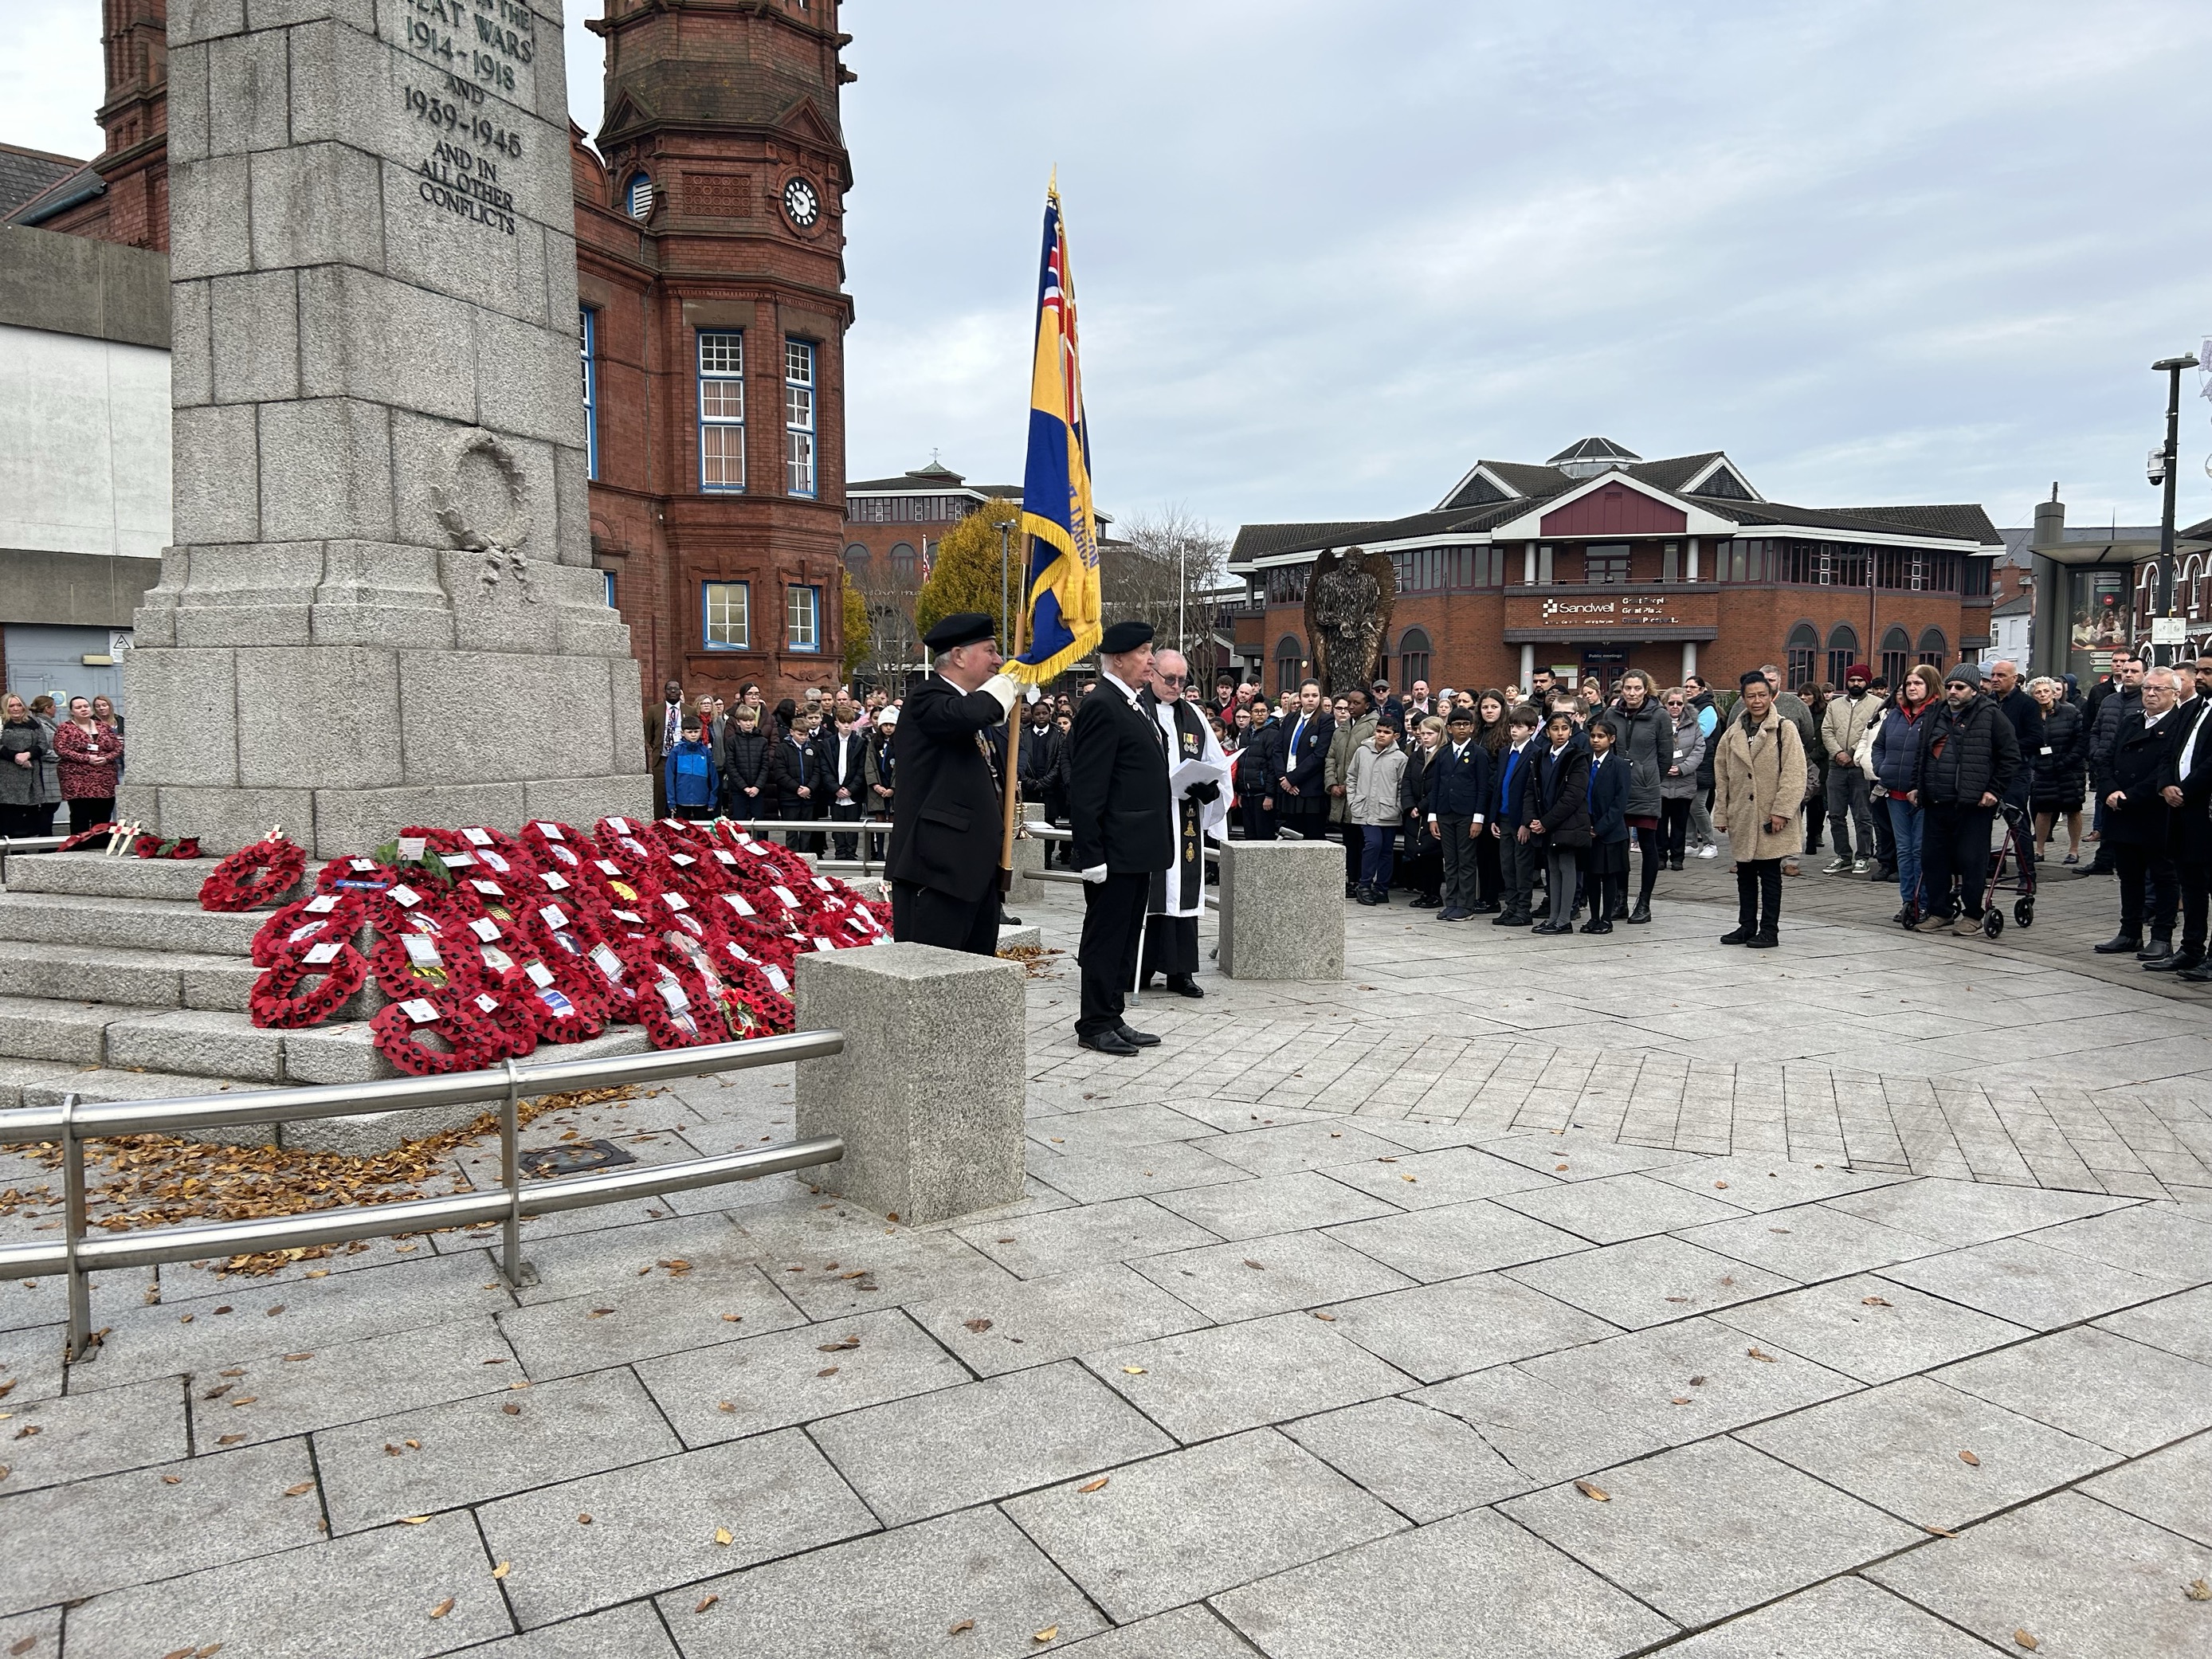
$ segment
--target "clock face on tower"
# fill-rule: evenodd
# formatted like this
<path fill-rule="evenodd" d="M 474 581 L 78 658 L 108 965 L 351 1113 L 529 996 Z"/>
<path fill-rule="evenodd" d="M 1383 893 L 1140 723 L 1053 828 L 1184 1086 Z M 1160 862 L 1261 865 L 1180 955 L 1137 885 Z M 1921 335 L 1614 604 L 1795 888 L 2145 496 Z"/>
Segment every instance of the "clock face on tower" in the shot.
<path fill-rule="evenodd" d="M 783 189 L 782 200 L 785 211 L 793 224 L 800 229 L 812 228 L 819 217 L 820 200 L 817 188 L 805 179 L 795 176 L 788 181 Z"/>

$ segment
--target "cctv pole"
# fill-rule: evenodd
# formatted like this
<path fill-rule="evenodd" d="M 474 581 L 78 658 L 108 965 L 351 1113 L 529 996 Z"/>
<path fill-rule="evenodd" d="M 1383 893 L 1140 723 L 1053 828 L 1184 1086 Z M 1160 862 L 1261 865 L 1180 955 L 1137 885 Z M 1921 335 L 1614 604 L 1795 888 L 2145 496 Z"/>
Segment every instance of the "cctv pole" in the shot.
<path fill-rule="evenodd" d="M 2180 378 L 2182 370 L 2199 366 L 2193 354 L 2161 360 L 2152 366 L 2154 372 L 2166 372 L 2169 379 L 2169 394 L 2163 450 L 2162 503 L 2157 614 L 2169 619 L 2176 617 L 2174 554 Z M 2154 659 L 2166 664 L 2178 659 L 2178 649 L 2169 643 L 2162 647 L 2154 643 Z"/>

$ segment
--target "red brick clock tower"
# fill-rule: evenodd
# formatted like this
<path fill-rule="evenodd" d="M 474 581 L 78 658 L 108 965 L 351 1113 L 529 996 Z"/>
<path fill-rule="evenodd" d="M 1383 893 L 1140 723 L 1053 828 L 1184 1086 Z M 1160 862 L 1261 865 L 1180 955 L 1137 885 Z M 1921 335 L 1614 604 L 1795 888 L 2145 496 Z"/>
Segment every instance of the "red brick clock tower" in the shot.
<path fill-rule="evenodd" d="M 606 41 L 605 115 L 594 155 L 574 146 L 581 362 L 594 461 L 590 506 L 595 560 L 609 572 L 653 702 L 665 679 L 727 696 L 756 679 L 769 699 L 842 678 L 842 528 L 844 514 L 843 340 L 854 308 L 843 289 L 842 209 L 853 179 L 838 114 L 842 67 L 836 0 L 609 0 L 605 17 L 589 25 Z"/>

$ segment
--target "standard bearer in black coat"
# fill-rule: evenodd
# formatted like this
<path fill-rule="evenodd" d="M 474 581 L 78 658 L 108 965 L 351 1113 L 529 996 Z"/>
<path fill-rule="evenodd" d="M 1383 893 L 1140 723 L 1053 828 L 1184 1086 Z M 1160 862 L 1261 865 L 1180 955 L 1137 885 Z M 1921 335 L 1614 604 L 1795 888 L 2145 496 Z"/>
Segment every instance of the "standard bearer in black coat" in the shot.
<path fill-rule="evenodd" d="M 1126 621 L 1106 629 L 1101 641 L 1099 683 L 1077 708 L 1069 738 L 1071 855 L 1085 882 L 1086 908 L 1079 951 L 1081 1006 L 1075 1031 L 1085 1047 L 1125 1056 L 1159 1039 L 1129 1027 L 1123 1018 L 1126 995 L 1134 980 L 1152 878 L 1174 863 L 1176 835 L 1167 783 L 1165 738 L 1158 721 L 1139 708 L 1139 697 L 1150 675 L 1153 629 L 1149 623 Z"/>
<path fill-rule="evenodd" d="M 894 738 L 897 773 L 887 869 L 892 885 L 893 939 L 988 955 L 995 954 L 1000 898 L 998 881 L 1001 796 L 998 769 L 1004 753 L 995 731 L 1005 725 L 1019 690 L 1015 682 L 1002 673 L 990 618 L 981 613 L 959 613 L 942 620 L 924 638 L 934 658 L 934 671 L 905 698 Z"/>

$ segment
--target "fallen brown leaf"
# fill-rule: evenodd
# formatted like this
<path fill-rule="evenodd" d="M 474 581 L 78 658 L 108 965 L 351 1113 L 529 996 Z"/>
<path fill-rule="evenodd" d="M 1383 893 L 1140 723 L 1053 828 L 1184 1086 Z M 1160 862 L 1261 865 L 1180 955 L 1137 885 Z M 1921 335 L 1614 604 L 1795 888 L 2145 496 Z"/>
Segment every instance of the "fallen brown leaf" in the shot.
<path fill-rule="evenodd" d="M 1042 1644 L 1049 1643 L 1056 1638 L 1059 1633 L 1058 1627 L 1056 1624 L 1033 1632 L 1033 1642 Z"/>
<path fill-rule="evenodd" d="M 1717 1181 L 1714 1184 L 1716 1189 L 1727 1189 L 1729 1183 L 1725 1181 Z"/>
<path fill-rule="evenodd" d="M 412 1526 L 424 1524 L 431 1518 L 428 1514 L 420 1516 L 404 1516 L 399 1518 L 402 1523 Z"/>
<path fill-rule="evenodd" d="M 1335 1322 L 1337 1318 L 1334 1314 L 1322 1310 L 1316 1310 L 1313 1314 L 1313 1317 L 1325 1322 Z"/>
<path fill-rule="evenodd" d="M 284 1490 L 283 1497 L 291 1498 L 304 1495 L 314 1490 L 316 1482 L 312 1479 L 296 1484 Z"/>
<path fill-rule="evenodd" d="M 1708 1379 L 1703 1376 L 1695 1376 L 1689 1379 L 1689 1386 L 1695 1387 L 1703 1387 Z"/>
<path fill-rule="evenodd" d="M 511 1570 L 511 1561 L 502 1560 L 494 1567 L 491 1576 L 496 1580 L 503 1580 L 508 1577 Z"/>
<path fill-rule="evenodd" d="M 1245 1258 L 1243 1265 L 1249 1268 L 1257 1270 L 1265 1270 L 1262 1263 L 1254 1259 Z"/>
<path fill-rule="evenodd" d="M 741 1322 L 743 1316 L 735 1314 L 725 1313 L 720 1316 L 724 1322 Z"/>
<path fill-rule="evenodd" d="M 848 1351 L 857 1348 L 860 1344 L 860 1338 L 855 1333 L 836 1341 L 817 1345 L 817 1351 L 824 1353 Z"/>
<path fill-rule="evenodd" d="M 1948 1538 L 1955 1538 L 1960 1535 L 1957 1532 L 1929 1523 L 1922 1523 L 1924 1530 L 1935 1535 Z"/>
<path fill-rule="evenodd" d="M 1893 1305 L 1886 1299 L 1878 1296 L 1869 1296 L 1862 1298 L 1863 1305 L 1879 1307 L 1889 1307 Z"/>
<path fill-rule="evenodd" d="M 695 1613 L 703 1613 L 717 1603 L 720 1599 L 718 1594 L 710 1593 L 703 1597 L 694 1607 Z"/>
<path fill-rule="evenodd" d="M 592 1523 L 592 1516 L 588 1513 L 580 1513 L 577 1518 L 579 1524 L 588 1525 Z"/>
<path fill-rule="evenodd" d="M 2039 1646 L 2039 1640 L 2022 1627 L 2014 1631 L 2013 1638 L 2016 1644 L 2024 1649 L 2032 1651 L 2038 1650 Z"/>
<path fill-rule="evenodd" d="M 429 1613 L 429 1617 L 434 1620 L 441 1620 L 451 1613 L 456 1603 L 456 1598 L 449 1595 L 434 1607 Z"/>
<path fill-rule="evenodd" d="M 726 1527 L 717 1527 L 713 1536 L 714 1544 L 726 1547 L 733 1543 L 733 1536 Z"/>
<path fill-rule="evenodd" d="M 817 1377 L 827 1377 L 836 1376 L 841 1368 L 836 1366 L 830 1366 L 818 1370 L 816 1374 Z"/>
<path fill-rule="evenodd" d="M 312 1358 L 313 1355 L 313 1351 L 307 1351 L 285 1354 L 283 1358 L 286 1363 L 298 1363 Z"/>
<path fill-rule="evenodd" d="M 733 1413 L 737 1408 L 733 1403 L 726 1401 L 718 1402 L 717 1410 L 724 1413 Z"/>
<path fill-rule="evenodd" d="M 175 1475 L 164 1475 L 161 1477 L 162 1484 L 173 1486 L 181 1483 L 183 1477 Z"/>
<path fill-rule="evenodd" d="M 1979 1467 L 1981 1461 L 1977 1455 L 1970 1450 L 1962 1449 L 1957 1454 L 1960 1461 L 1972 1467 Z"/>
<path fill-rule="evenodd" d="M 1126 1374 L 1137 1376 L 1147 1374 L 1146 1368 L 1135 1365 L 1125 1365 L 1121 1368 Z"/>
<path fill-rule="evenodd" d="M 971 1618 L 964 1618 L 949 1626 L 946 1633 L 950 1635 L 963 1634 L 975 1629 L 975 1620 Z"/>
<path fill-rule="evenodd" d="M 1670 1403 L 1677 1406 L 1693 1403 L 1690 1396 L 1676 1396 L 1671 1398 Z"/>
<path fill-rule="evenodd" d="M 516 1402 L 505 1402 L 501 1408 L 502 1413 L 512 1416 L 520 1415 L 521 1412 L 521 1407 Z"/>
<path fill-rule="evenodd" d="M 9 1650 L 10 1656 L 17 1656 L 28 1653 L 35 1644 L 36 1637 L 33 1635 L 25 1637 L 12 1644 Z"/>
<path fill-rule="evenodd" d="M 2185 1599 L 2198 1601 L 2212 1601 L 2212 1583 L 2204 1578 L 2198 1578 L 2185 1588 L 2184 1593 Z"/>
<path fill-rule="evenodd" d="M 1079 1492 L 1086 1494 L 1097 1492 L 1104 1488 L 1109 1483 L 1110 1477 L 1102 1476 L 1095 1480 L 1081 1486 L 1077 1488 Z"/>
<path fill-rule="evenodd" d="M 994 1322 L 991 1319 L 980 1317 L 964 1321 L 964 1328 L 972 1333 L 981 1334 L 993 1328 Z"/>
<path fill-rule="evenodd" d="M 1596 1502 L 1603 1503 L 1610 1501 L 1610 1494 L 1589 1480 L 1578 1479 L 1574 1484 L 1577 1489 L 1588 1498 Z"/>
<path fill-rule="evenodd" d="M 1765 1353 L 1755 1346 L 1746 1350 L 1747 1357 L 1764 1363 L 1778 1363 L 1775 1357 Z"/>
<path fill-rule="evenodd" d="M 219 1446 L 234 1443 L 246 1437 L 243 1432 L 223 1435 L 218 1437 L 217 1443 Z"/>

